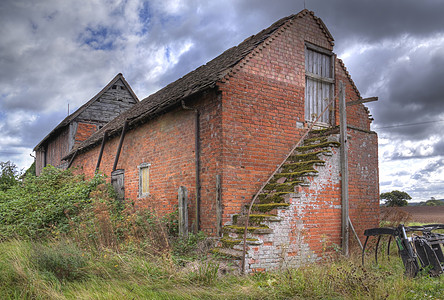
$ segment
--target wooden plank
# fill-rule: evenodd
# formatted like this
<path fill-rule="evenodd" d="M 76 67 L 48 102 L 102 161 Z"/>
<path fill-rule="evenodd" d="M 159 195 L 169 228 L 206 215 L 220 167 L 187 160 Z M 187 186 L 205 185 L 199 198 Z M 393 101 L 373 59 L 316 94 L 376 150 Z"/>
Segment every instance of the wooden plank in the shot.
<path fill-rule="evenodd" d="M 183 238 L 188 236 L 188 192 L 185 186 L 180 186 L 178 190 L 178 200 L 179 222 L 179 236 Z"/>
<path fill-rule="evenodd" d="M 349 205 L 348 182 L 348 152 L 347 129 L 346 109 L 345 96 L 345 86 L 341 80 L 340 83 L 339 105 L 340 121 L 340 141 L 341 145 L 340 149 L 341 165 L 341 199 L 342 197 L 341 206 L 341 219 L 342 251 L 344 255 L 348 256 L 349 252 Z"/>
<path fill-rule="evenodd" d="M 316 80 L 330 83 L 334 84 L 335 82 L 336 81 L 332 78 L 323 77 L 320 75 L 307 71 L 306 72 L 306 76 Z"/>
<path fill-rule="evenodd" d="M 349 106 L 365 103 L 369 102 L 378 101 L 378 97 L 370 97 L 368 98 L 363 98 L 356 100 L 347 102 L 346 104 L 347 108 Z"/>

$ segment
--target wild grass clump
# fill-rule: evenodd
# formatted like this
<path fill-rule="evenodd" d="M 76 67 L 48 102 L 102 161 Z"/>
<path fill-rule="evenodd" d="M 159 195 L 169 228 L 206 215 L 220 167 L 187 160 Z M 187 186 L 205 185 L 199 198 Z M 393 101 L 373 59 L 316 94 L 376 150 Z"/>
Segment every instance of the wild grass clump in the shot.
<path fill-rule="evenodd" d="M 39 271 L 50 276 L 54 276 L 61 281 L 66 280 L 70 281 L 82 279 L 86 274 L 85 269 L 87 265 L 87 258 L 83 252 L 73 243 L 67 240 L 62 240 L 49 243 L 33 243 L 32 245 L 30 258 L 31 260 Z"/>

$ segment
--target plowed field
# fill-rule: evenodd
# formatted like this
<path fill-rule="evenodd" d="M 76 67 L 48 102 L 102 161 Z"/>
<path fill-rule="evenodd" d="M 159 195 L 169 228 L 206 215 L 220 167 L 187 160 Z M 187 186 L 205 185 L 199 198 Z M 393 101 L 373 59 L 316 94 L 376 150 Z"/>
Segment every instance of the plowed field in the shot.
<path fill-rule="evenodd" d="M 403 207 L 396 208 L 411 215 L 409 218 L 411 222 L 430 223 L 444 223 L 444 206 L 409 206 Z M 384 210 L 391 208 L 387 208 L 381 207 L 381 217 L 383 214 Z"/>

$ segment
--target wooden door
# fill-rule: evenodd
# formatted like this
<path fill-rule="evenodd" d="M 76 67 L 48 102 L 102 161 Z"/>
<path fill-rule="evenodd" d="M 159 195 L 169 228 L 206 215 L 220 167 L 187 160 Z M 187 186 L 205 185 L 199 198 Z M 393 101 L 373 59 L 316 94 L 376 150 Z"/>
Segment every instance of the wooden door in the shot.
<path fill-rule="evenodd" d="M 117 195 L 117 198 L 119 201 L 123 201 L 125 196 L 124 181 L 124 169 L 120 169 L 113 171 L 111 174 L 111 182 Z"/>

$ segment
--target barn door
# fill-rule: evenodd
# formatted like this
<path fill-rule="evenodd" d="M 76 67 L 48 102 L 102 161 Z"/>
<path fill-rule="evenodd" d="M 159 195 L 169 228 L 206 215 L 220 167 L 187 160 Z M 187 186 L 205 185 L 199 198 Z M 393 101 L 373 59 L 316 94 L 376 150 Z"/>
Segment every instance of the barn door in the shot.
<path fill-rule="evenodd" d="M 331 53 L 318 47 L 306 45 L 305 59 L 306 77 L 305 100 L 305 119 L 308 121 L 313 121 L 320 115 L 319 122 L 322 124 L 330 124 L 332 117 L 329 110 L 326 110 L 323 114 L 322 112 L 326 109 L 333 94 L 334 86 L 334 68 L 333 57 Z"/>
<path fill-rule="evenodd" d="M 111 182 L 117 195 L 117 199 L 120 201 L 123 201 L 125 196 L 124 183 L 124 169 L 120 169 L 113 171 L 111 174 Z"/>

